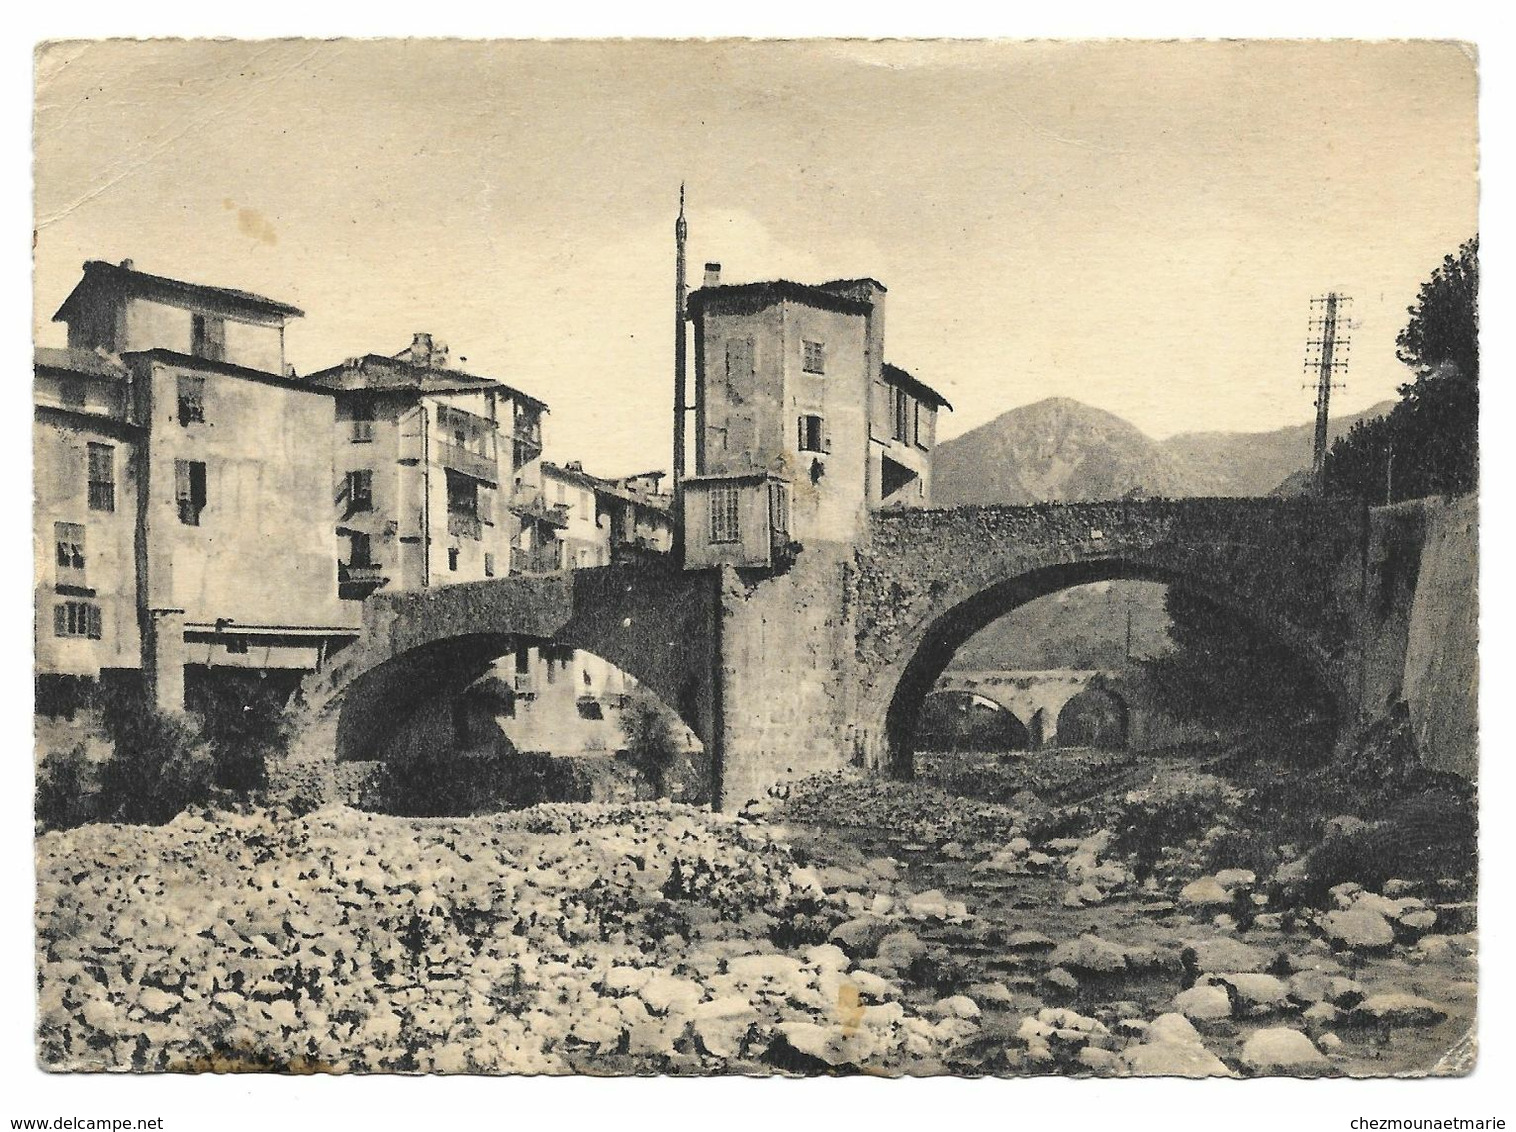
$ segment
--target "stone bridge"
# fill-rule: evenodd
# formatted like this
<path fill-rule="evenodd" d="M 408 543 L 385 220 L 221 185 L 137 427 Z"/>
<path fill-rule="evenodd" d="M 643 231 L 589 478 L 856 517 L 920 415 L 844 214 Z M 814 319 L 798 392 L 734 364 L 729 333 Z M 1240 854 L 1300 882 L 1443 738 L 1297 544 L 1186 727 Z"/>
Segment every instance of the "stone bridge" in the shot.
<path fill-rule="evenodd" d="M 635 676 L 676 710 L 707 747 L 718 805 L 733 809 L 780 781 L 852 762 L 882 771 L 910 774 L 912 733 L 921 705 L 958 647 L 986 624 L 1029 601 L 1073 585 L 1127 577 L 1177 586 L 1258 626 L 1295 651 L 1349 721 L 1360 707 L 1359 618 L 1370 568 L 1368 512 L 1354 504 L 1311 500 L 1240 499 L 1128 502 L 883 512 L 875 515 L 866 545 L 808 545 L 786 572 L 680 571 L 674 564 L 600 568 L 543 577 L 516 577 L 371 598 L 365 607 L 364 634 L 305 689 L 305 749 L 360 760 L 394 722 L 431 696 L 465 685 L 520 642 L 549 640 L 595 653 Z"/>
<path fill-rule="evenodd" d="M 1124 578 L 1156 581 L 1179 587 L 1259 628 L 1293 650 L 1315 674 L 1345 720 L 1355 707 L 1358 655 L 1356 630 L 1366 564 L 1367 513 L 1355 503 L 1296 499 L 1194 499 L 889 512 L 876 516 L 870 542 L 858 552 L 852 713 L 854 754 L 865 764 L 903 774 L 910 772 L 911 734 L 923 700 L 960 646 L 987 624 L 1027 602 L 1073 585 Z"/>
<path fill-rule="evenodd" d="M 1067 669 L 1029 671 L 948 669 L 939 679 L 928 695 L 956 694 L 977 696 L 1011 715 L 1026 734 L 1028 749 L 1036 750 L 1060 746 L 1061 715 L 1068 704 L 1086 690 L 1095 689 L 1113 698 L 1120 707 L 1125 723 L 1125 745 L 1132 750 L 1152 750 L 1212 735 L 1210 729 L 1178 719 L 1170 711 L 1164 695 L 1138 667 L 1119 670 Z"/>
<path fill-rule="evenodd" d="M 286 774 L 299 778 L 321 764 L 372 760 L 382 739 L 428 700 L 458 692 L 486 673 L 494 661 L 523 645 L 552 642 L 594 653 L 635 677 L 678 713 L 705 744 L 715 735 L 717 638 L 710 630 L 715 621 L 718 577 L 680 570 L 669 564 L 593 568 L 540 576 L 519 576 L 412 591 L 380 592 L 365 602 L 361 636 L 322 671 L 306 680 L 297 710 L 297 741 Z"/>

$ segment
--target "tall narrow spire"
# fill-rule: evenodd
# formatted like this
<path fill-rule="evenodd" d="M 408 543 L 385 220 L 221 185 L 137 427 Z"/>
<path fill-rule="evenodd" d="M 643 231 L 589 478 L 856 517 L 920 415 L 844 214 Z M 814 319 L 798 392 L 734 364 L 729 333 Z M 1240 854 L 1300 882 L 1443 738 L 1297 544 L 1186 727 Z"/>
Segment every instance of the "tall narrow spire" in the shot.
<path fill-rule="evenodd" d="M 684 212 L 685 186 L 681 181 L 679 213 L 675 225 L 676 251 L 675 331 L 673 430 L 673 459 L 672 478 L 673 490 L 677 494 L 685 474 L 686 394 L 686 244 L 688 227 Z"/>

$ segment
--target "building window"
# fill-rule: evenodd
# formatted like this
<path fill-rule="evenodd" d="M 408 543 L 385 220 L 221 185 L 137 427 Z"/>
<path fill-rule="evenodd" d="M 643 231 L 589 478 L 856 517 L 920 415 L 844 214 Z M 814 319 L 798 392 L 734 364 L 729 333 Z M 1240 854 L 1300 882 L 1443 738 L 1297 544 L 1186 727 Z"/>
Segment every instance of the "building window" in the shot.
<path fill-rule="evenodd" d="M 893 391 L 893 438 L 903 442 L 910 442 L 910 397 L 904 389 L 897 387 Z"/>
<path fill-rule="evenodd" d="M 770 523 L 773 534 L 778 537 L 788 539 L 790 521 L 790 502 L 788 485 L 781 483 L 771 483 L 769 487 L 770 507 Z"/>
<path fill-rule="evenodd" d="M 180 522 L 185 525 L 200 526 L 202 513 L 207 503 L 207 488 L 206 463 L 198 461 L 175 460 L 176 501 Z"/>
<path fill-rule="evenodd" d="M 715 543 L 730 543 L 740 541 L 740 494 L 737 486 L 716 486 L 709 491 L 710 523 L 710 542 Z"/>
<path fill-rule="evenodd" d="M 923 438 L 922 420 L 924 413 L 924 405 L 919 401 L 913 401 L 912 406 L 913 413 L 912 428 L 912 441 L 917 447 L 925 448 L 926 444 Z"/>
<path fill-rule="evenodd" d="M 449 534 L 479 540 L 482 536 L 481 495 L 478 482 L 471 478 L 445 469 Z"/>
<path fill-rule="evenodd" d="M 373 565 L 371 554 L 371 536 L 366 532 L 349 532 L 350 549 L 349 562 L 349 567 L 369 567 Z"/>
<path fill-rule="evenodd" d="M 191 352 L 194 356 L 212 361 L 223 361 L 225 354 L 225 324 L 223 318 L 199 313 L 192 315 L 192 331 Z"/>
<path fill-rule="evenodd" d="M 728 340 L 726 344 L 726 376 L 729 392 L 750 389 L 755 370 L 754 356 L 755 358 L 754 340 L 750 338 Z"/>
<path fill-rule="evenodd" d="M 205 378 L 197 376 L 180 375 L 177 380 L 177 401 L 178 419 L 181 426 L 204 422 L 206 418 L 204 401 L 205 389 Z"/>
<path fill-rule="evenodd" d="M 460 551 L 460 547 L 448 547 L 448 569 L 454 572 L 458 571 Z"/>
<path fill-rule="evenodd" d="M 829 437 L 825 433 L 824 419 L 818 415 L 801 415 L 798 424 L 798 434 L 799 452 L 826 453 L 830 451 Z"/>
<path fill-rule="evenodd" d="M 60 603 L 54 607 L 54 625 L 55 637 L 78 637 L 98 640 L 102 638 L 102 619 L 100 607 L 92 603 L 70 601 Z"/>
<path fill-rule="evenodd" d="M 368 443 L 373 441 L 374 407 L 372 401 L 366 397 L 353 400 L 352 405 L 351 437 L 352 443 Z"/>
<path fill-rule="evenodd" d="M 75 410 L 81 410 L 86 407 L 87 395 L 87 386 L 83 379 L 72 377 L 65 377 L 60 380 L 59 387 L 60 399 L 63 407 Z"/>
<path fill-rule="evenodd" d="M 88 473 L 88 505 L 90 510 L 112 512 L 115 508 L 115 487 L 114 446 L 90 442 L 87 447 Z"/>
<path fill-rule="evenodd" d="M 348 500 L 347 514 L 371 511 L 373 507 L 372 482 L 372 470 L 349 470 L 346 475 L 346 492 Z"/>
<path fill-rule="evenodd" d="M 807 373 L 820 375 L 825 373 L 825 347 L 823 343 L 803 340 L 803 370 Z"/>
<path fill-rule="evenodd" d="M 58 522 L 54 524 L 55 534 L 57 574 L 56 584 L 61 587 L 69 586 L 82 588 L 85 584 L 85 527 L 80 524 Z"/>
<path fill-rule="evenodd" d="M 486 552 L 484 555 L 484 573 L 486 577 L 495 577 L 495 558 L 493 552 Z"/>
<path fill-rule="evenodd" d="M 246 655 L 249 650 L 247 638 L 242 636 L 230 636 L 225 639 L 224 645 L 226 654 L 241 655 Z"/>

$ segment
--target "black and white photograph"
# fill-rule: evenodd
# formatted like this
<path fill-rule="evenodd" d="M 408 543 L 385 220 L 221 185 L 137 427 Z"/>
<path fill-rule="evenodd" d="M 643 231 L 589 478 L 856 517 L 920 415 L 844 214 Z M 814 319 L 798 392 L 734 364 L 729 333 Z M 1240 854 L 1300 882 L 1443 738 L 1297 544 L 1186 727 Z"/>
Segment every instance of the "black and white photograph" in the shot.
<path fill-rule="evenodd" d="M 49 1075 L 1139 1078 L 1451 1078 L 1474 1073 L 1479 1053 L 1480 48 L 1448 40 L 479 40 L 359 39 L 47 40 L 34 48 L 32 469 L 36 1072 Z"/>

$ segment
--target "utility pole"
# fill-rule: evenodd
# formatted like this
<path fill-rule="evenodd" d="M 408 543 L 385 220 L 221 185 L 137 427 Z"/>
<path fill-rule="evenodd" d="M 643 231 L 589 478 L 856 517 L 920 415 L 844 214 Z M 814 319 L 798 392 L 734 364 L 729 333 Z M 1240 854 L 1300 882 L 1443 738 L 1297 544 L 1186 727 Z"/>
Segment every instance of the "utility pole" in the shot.
<path fill-rule="evenodd" d="M 688 228 L 684 213 L 685 186 L 681 181 L 679 213 L 675 225 L 676 249 L 674 391 L 673 416 L 673 451 L 672 488 L 677 506 L 681 486 L 685 473 L 686 393 L 687 386 L 686 373 L 686 244 Z"/>
<path fill-rule="evenodd" d="M 1330 394 L 1332 389 L 1343 387 L 1334 379 L 1347 371 L 1350 341 L 1345 316 L 1345 308 L 1352 301 L 1348 296 L 1334 291 L 1323 296 L 1312 298 L 1305 364 L 1305 371 L 1315 376 L 1316 399 L 1315 406 L 1317 411 L 1313 455 L 1313 490 L 1317 496 L 1325 494 L 1325 462 L 1327 450 Z"/>

